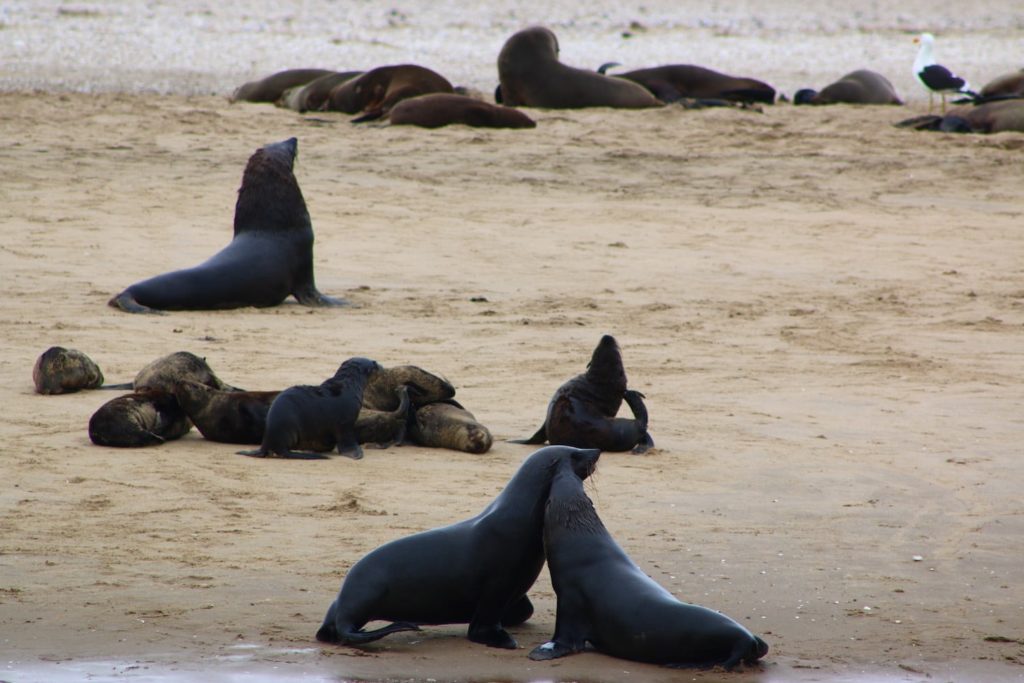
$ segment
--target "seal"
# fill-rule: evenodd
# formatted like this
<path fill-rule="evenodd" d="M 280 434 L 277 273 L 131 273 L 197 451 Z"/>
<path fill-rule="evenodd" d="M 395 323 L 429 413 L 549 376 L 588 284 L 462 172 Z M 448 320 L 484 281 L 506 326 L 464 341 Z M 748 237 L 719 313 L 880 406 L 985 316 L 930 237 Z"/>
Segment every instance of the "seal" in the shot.
<path fill-rule="evenodd" d="M 533 649 L 529 655 L 532 660 L 550 660 L 583 651 L 589 642 L 598 652 L 623 659 L 676 666 L 712 667 L 720 664 L 729 670 L 741 663 L 752 664 L 768 653 L 768 645 L 731 618 L 708 608 L 682 602 L 645 574 L 622 549 L 603 525 L 583 487 L 583 482 L 571 468 L 558 463 L 546 502 L 544 518 L 544 547 L 552 583 L 557 599 L 555 632 L 551 640 Z"/>
<path fill-rule="evenodd" d="M 425 67 L 411 64 L 401 64 L 374 68 L 358 77 L 337 86 L 331 91 L 325 109 L 350 114 L 360 114 L 352 123 L 374 120 L 386 115 L 399 101 L 427 93 L 453 93 L 453 86 L 445 77 Z"/>
<path fill-rule="evenodd" d="M 392 125 L 412 125 L 427 128 L 437 128 L 454 124 L 459 124 L 475 127 L 502 128 L 535 128 L 536 124 L 531 118 L 514 108 L 494 105 L 475 98 L 457 94 L 433 93 L 404 100 L 395 105 L 390 111 L 389 120 Z"/>
<path fill-rule="evenodd" d="M 545 26 L 535 26 L 517 32 L 506 41 L 499 54 L 497 62 L 500 84 L 499 102 L 505 105 L 550 108 L 614 107 L 619 108 L 649 108 L 663 106 L 661 102 L 643 87 L 630 81 L 568 66 L 559 62 L 559 45 L 555 34 Z"/>
<path fill-rule="evenodd" d="M 894 124 L 898 127 L 945 132 L 986 134 L 1011 131 L 1024 133 L 1024 99 L 1006 99 L 987 102 L 974 106 L 962 106 L 949 110 L 944 116 L 928 115 L 914 117 Z"/>
<path fill-rule="evenodd" d="M 415 444 L 426 447 L 444 448 L 476 454 L 482 454 L 488 451 L 493 443 L 493 439 L 488 429 L 476 420 L 473 415 L 455 400 L 450 400 L 427 404 L 416 409 L 414 419 L 411 426 L 411 438 Z"/>
<path fill-rule="evenodd" d="M 278 305 L 291 294 L 305 306 L 337 306 L 346 302 L 322 295 L 315 287 L 312 254 L 314 237 L 309 215 L 301 191 L 292 171 L 297 150 L 297 139 L 291 138 L 282 142 L 267 145 L 252 155 L 244 172 L 235 211 L 233 239 L 225 248 L 203 263 L 192 268 L 171 272 L 134 284 L 110 300 L 110 306 L 132 313 L 154 313 L 154 309 L 177 310 L 229 309 L 248 306 L 265 307 Z"/>
<path fill-rule="evenodd" d="M 233 95 L 229 98 L 231 102 L 244 101 L 262 103 L 275 103 L 281 98 L 283 93 L 289 89 L 304 85 L 322 76 L 333 73 L 331 70 L 314 68 L 301 68 L 281 71 L 261 79 L 245 83 L 234 91 Z"/>
<path fill-rule="evenodd" d="M 220 380 L 205 359 L 187 351 L 179 351 L 154 360 L 139 371 L 130 385 L 116 385 L 120 387 L 132 388 L 137 391 L 144 389 L 156 389 L 173 394 L 178 383 L 191 381 L 222 391 L 242 391 Z"/>
<path fill-rule="evenodd" d="M 544 442 L 610 451 L 624 451 L 632 449 L 633 453 L 643 453 L 655 445 L 647 431 L 648 415 L 641 393 L 627 389 L 627 381 L 619 348 L 615 339 L 609 335 L 604 335 L 594 350 L 586 372 L 571 379 L 557 389 L 548 406 L 545 422 L 532 437 L 522 440 L 511 440 L 512 443 L 539 444 Z M 630 406 L 635 419 L 615 418 L 623 400 Z"/>
<path fill-rule="evenodd" d="M 173 394 L 157 389 L 142 389 L 135 392 L 115 398 L 102 405 L 90 418 L 88 429 L 90 439 L 95 445 L 128 448 L 158 445 L 185 435 L 191 428 L 191 424 Z"/>
<path fill-rule="evenodd" d="M 794 105 L 810 104 L 815 105 L 823 105 L 839 103 L 876 105 L 904 105 L 892 85 L 883 75 L 870 70 L 862 69 L 847 73 L 835 82 L 828 85 L 819 92 L 809 89 L 798 90 L 794 95 L 793 101 Z"/>
<path fill-rule="evenodd" d="M 461 522 L 394 540 L 370 552 L 350 569 L 315 638 L 322 642 L 359 646 L 398 631 L 418 630 L 420 625 L 468 623 L 468 639 L 493 647 L 512 649 L 518 645 L 504 627 L 520 624 L 532 616 L 533 608 L 526 594 L 540 573 L 544 562 L 542 532 L 544 505 L 557 464 L 564 462 L 582 479 L 592 472 L 601 452 L 563 447 L 545 447 L 529 455 L 502 491 L 479 515 Z M 363 631 L 364 624 L 377 619 L 394 622 L 376 630 Z"/>
<path fill-rule="evenodd" d="M 673 64 L 635 70 L 613 75 L 614 77 L 631 81 L 644 87 L 659 100 L 666 103 L 672 103 L 686 98 L 727 100 L 732 102 L 773 104 L 776 92 L 773 87 L 757 79 L 731 76 L 700 66 L 684 64 Z M 604 74 L 608 68 L 619 65 L 613 62 L 599 66 L 598 73 Z"/>
<path fill-rule="evenodd" d="M 993 79 L 984 85 L 979 92 L 982 99 L 986 101 L 997 99 L 1017 98 L 1024 97 L 1024 68 L 1020 70 L 1001 75 Z"/>
<path fill-rule="evenodd" d="M 72 393 L 85 389 L 96 389 L 103 385 L 104 377 L 98 365 L 83 352 L 54 345 L 42 353 L 35 362 L 32 373 L 35 391 L 40 394 L 48 395 Z"/>
<path fill-rule="evenodd" d="M 174 383 L 173 394 L 185 413 L 205 439 L 218 442 L 241 444 L 262 444 L 267 421 L 267 415 L 274 400 L 281 392 L 277 391 L 229 391 L 218 389 L 197 381 L 183 379 Z"/>
<path fill-rule="evenodd" d="M 357 460 L 364 455 L 356 437 L 355 425 L 361 405 L 365 385 L 371 374 L 381 368 L 374 360 L 356 357 L 343 362 L 333 377 L 326 380 L 318 386 L 300 385 L 287 388 L 275 398 L 267 414 L 266 427 L 259 450 L 239 451 L 239 454 L 256 457 L 275 456 L 294 459 L 322 459 L 327 457 L 321 453 L 337 448 L 340 454 Z M 315 452 L 292 451 L 292 448 L 304 448 Z"/>
<path fill-rule="evenodd" d="M 398 387 L 399 405 L 394 411 L 384 411 L 365 408 L 365 401 L 359 412 L 355 426 L 357 439 L 360 444 L 371 443 L 382 449 L 402 444 L 405 439 L 410 417 L 411 404 L 408 385 Z"/>
<path fill-rule="evenodd" d="M 331 72 L 303 85 L 293 87 L 285 91 L 276 102 L 278 106 L 303 113 L 307 111 L 319 111 L 324 107 L 332 90 L 339 85 L 361 75 L 363 71 L 346 71 L 344 72 Z"/>
<path fill-rule="evenodd" d="M 382 368 L 371 376 L 366 385 L 362 401 L 364 409 L 380 411 L 395 411 L 401 402 L 399 391 L 402 386 L 408 387 L 411 403 L 415 407 L 450 399 L 455 395 L 455 388 L 450 382 L 419 367 L 411 365 L 402 365 L 389 368 Z"/>

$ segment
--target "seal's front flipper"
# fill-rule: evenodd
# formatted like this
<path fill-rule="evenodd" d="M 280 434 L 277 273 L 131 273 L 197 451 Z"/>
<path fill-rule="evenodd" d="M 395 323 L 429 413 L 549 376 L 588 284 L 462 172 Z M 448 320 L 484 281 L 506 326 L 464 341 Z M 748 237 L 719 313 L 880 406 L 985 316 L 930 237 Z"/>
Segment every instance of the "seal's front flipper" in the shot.
<path fill-rule="evenodd" d="M 347 300 L 328 296 L 323 294 L 316 289 L 315 285 L 310 284 L 308 286 L 297 288 L 292 294 L 301 305 L 313 307 L 346 307 L 352 305 Z"/>
<path fill-rule="evenodd" d="M 254 449 L 256 450 L 238 451 L 237 450 L 236 454 L 252 457 L 268 457 L 269 453 L 261 449 Z"/>
<path fill-rule="evenodd" d="M 645 432 L 640 440 L 632 450 L 632 454 L 643 454 L 647 452 L 655 446 L 652 438 L 649 433 Z"/>
<path fill-rule="evenodd" d="M 125 291 L 109 300 L 107 305 L 131 313 L 142 313 L 158 315 L 164 315 L 163 311 L 157 310 L 143 305 L 137 302 L 129 289 Z"/>
<path fill-rule="evenodd" d="M 553 641 L 548 641 L 532 650 L 528 655 L 529 659 L 536 661 L 545 661 L 575 654 L 577 651 L 570 646 Z"/>
<path fill-rule="evenodd" d="M 396 622 L 384 627 L 369 631 L 356 630 L 338 633 L 334 627 L 322 626 L 316 635 L 317 640 L 324 642 L 340 643 L 346 645 L 359 645 L 375 641 L 392 633 L 404 631 L 420 631 L 419 625 L 407 622 Z"/>
<path fill-rule="evenodd" d="M 535 434 L 527 439 L 508 440 L 509 443 L 526 444 L 532 445 L 545 443 L 547 441 L 546 430 L 546 423 L 539 428 L 539 429 Z"/>
<path fill-rule="evenodd" d="M 504 629 L 497 625 L 482 626 L 476 623 L 471 623 L 468 632 L 468 639 L 474 642 L 480 643 L 492 647 L 507 649 L 516 649 L 518 646 L 515 640 Z"/>

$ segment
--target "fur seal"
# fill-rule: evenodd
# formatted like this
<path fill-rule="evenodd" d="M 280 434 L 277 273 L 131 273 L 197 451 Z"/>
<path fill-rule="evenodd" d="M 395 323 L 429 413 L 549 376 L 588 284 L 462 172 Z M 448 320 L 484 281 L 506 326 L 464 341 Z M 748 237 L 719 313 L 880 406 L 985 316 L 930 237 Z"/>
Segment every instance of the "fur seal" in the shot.
<path fill-rule="evenodd" d="M 339 85 L 361 75 L 362 71 L 347 71 L 345 72 L 331 72 L 302 85 L 287 89 L 276 102 L 278 106 L 303 113 L 307 111 L 320 111 L 327 101 L 331 91 Z"/>
<path fill-rule="evenodd" d="M 979 92 L 979 94 L 983 100 L 987 100 L 1024 97 L 1024 68 L 1020 70 L 1001 75 L 985 84 Z"/>
<path fill-rule="evenodd" d="M 372 443 L 381 448 L 386 448 L 397 445 L 401 445 L 405 439 L 409 421 L 411 406 L 409 386 L 403 385 L 398 388 L 399 404 L 395 410 L 391 411 L 372 410 L 361 406 L 355 425 L 357 440 L 361 443 Z"/>
<path fill-rule="evenodd" d="M 91 441 L 97 445 L 130 448 L 157 445 L 179 438 L 190 430 L 191 423 L 173 394 L 157 389 L 143 389 L 115 398 L 101 406 L 90 418 L 88 430 Z"/>
<path fill-rule="evenodd" d="M 403 386 L 408 386 L 411 403 L 415 407 L 450 399 L 455 395 L 455 388 L 450 382 L 421 368 L 411 365 L 402 365 L 389 368 L 383 368 L 372 374 L 365 387 L 362 403 L 364 408 L 379 411 L 395 411 L 400 403 L 399 389 Z"/>
<path fill-rule="evenodd" d="M 411 426 L 411 437 L 414 443 L 425 447 L 444 448 L 478 454 L 482 454 L 488 451 L 493 443 L 493 439 L 488 429 L 476 420 L 472 414 L 456 401 L 450 400 L 423 405 L 416 410 Z"/>
<path fill-rule="evenodd" d="M 82 351 L 55 346 L 46 350 L 35 362 L 32 373 L 35 390 L 38 394 L 50 395 L 76 392 L 85 389 L 97 389 L 104 383 L 104 377 L 98 365 Z"/>
<path fill-rule="evenodd" d="M 401 101 L 390 111 L 389 118 L 391 125 L 412 125 L 427 128 L 437 128 L 453 124 L 461 124 L 474 127 L 503 128 L 536 128 L 536 123 L 523 113 L 513 108 L 495 105 L 462 95 L 443 93 L 434 93 L 419 96 Z"/>
<path fill-rule="evenodd" d="M 841 103 L 877 105 L 903 105 L 890 81 L 880 74 L 870 70 L 862 69 L 848 73 L 818 92 L 811 89 L 801 89 L 794 94 L 793 105 L 807 104 L 822 105 Z"/>
<path fill-rule="evenodd" d="M 685 98 L 716 99 L 747 103 L 754 102 L 770 104 L 774 102 L 776 91 L 770 85 L 752 78 L 731 76 L 700 66 L 684 64 L 672 64 L 635 70 L 612 75 L 614 77 L 635 82 L 647 89 L 659 100 L 666 103 L 676 102 Z M 607 69 L 618 64 L 608 63 L 599 67 L 598 73 L 604 74 Z"/>
<path fill-rule="evenodd" d="M 144 389 L 156 389 L 173 394 L 177 384 L 181 382 L 192 381 L 220 391 L 242 391 L 220 380 L 205 359 L 187 351 L 179 351 L 154 360 L 139 371 L 130 385 L 119 385 L 138 391 Z"/>
<path fill-rule="evenodd" d="M 274 400 L 282 392 L 276 391 L 227 391 L 211 387 L 207 384 L 186 379 L 175 382 L 173 393 L 185 413 L 205 439 L 218 442 L 241 444 L 262 444 L 269 410 Z"/>
<path fill-rule="evenodd" d="M 297 139 L 291 138 L 282 142 L 267 145 L 252 155 L 244 172 L 235 211 L 233 239 L 225 248 L 203 263 L 192 268 L 171 272 L 134 284 L 109 301 L 111 306 L 133 313 L 153 313 L 154 309 L 167 310 L 227 309 L 248 306 L 266 307 L 277 305 L 290 295 L 306 306 L 332 306 L 346 303 L 321 294 L 315 287 L 312 254 L 314 237 L 309 215 L 300 189 L 292 171 L 297 149 Z"/>
<path fill-rule="evenodd" d="M 547 27 L 535 26 L 517 32 L 506 41 L 499 54 L 497 64 L 500 83 L 500 102 L 508 106 L 521 106 L 551 108 L 611 107 L 622 108 L 647 108 L 663 106 L 661 102 L 643 87 L 630 81 L 572 67 L 559 62 L 559 45 L 555 34 Z"/>
<path fill-rule="evenodd" d="M 991 101 L 975 106 L 962 106 L 949 110 L 944 116 L 932 115 L 919 116 L 899 122 L 895 126 L 915 129 L 946 132 L 987 134 L 1011 131 L 1024 133 L 1024 99 L 1005 99 Z"/>
<path fill-rule="evenodd" d="M 603 525 L 583 487 L 583 481 L 570 469 L 559 462 L 550 489 L 544 513 L 544 547 L 552 583 L 557 599 L 556 624 L 552 639 L 532 650 L 528 657 L 534 660 L 549 660 L 582 651 L 589 642 L 598 652 L 623 659 L 667 665 L 706 667 L 720 665 L 730 669 L 741 663 L 752 664 L 767 653 L 768 645 L 731 618 L 707 608 L 682 602 L 644 573 L 621 548 Z"/>
<path fill-rule="evenodd" d="M 571 379 L 557 389 L 549 404 L 545 422 L 533 436 L 524 440 L 513 440 L 512 443 L 537 444 L 545 442 L 587 448 L 598 448 L 604 451 L 624 451 L 632 449 L 633 453 L 643 453 L 655 445 L 647 431 L 648 417 L 641 393 L 627 389 L 627 381 L 619 348 L 615 339 L 609 335 L 604 335 L 594 351 L 586 372 Z M 623 400 L 630 406 L 636 419 L 615 418 Z"/>
<path fill-rule="evenodd" d="M 385 115 L 401 100 L 429 93 L 453 93 L 453 85 L 441 75 L 427 68 L 411 64 L 378 67 L 364 73 L 358 77 L 336 86 L 330 93 L 325 110 L 362 115 L 352 120 L 355 123 L 378 119 Z"/>
<path fill-rule="evenodd" d="M 361 405 L 365 385 L 371 374 L 379 370 L 380 366 L 373 360 L 356 357 L 343 362 L 333 377 L 326 380 L 318 386 L 300 385 L 287 388 L 275 398 L 267 414 L 266 426 L 260 449 L 238 452 L 243 455 L 258 457 L 275 456 L 296 459 L 322 459 L 327 457 L 321 453 L 337 448 L 340 454 L 357 460 L 364 455 L 356 437 L 355 425 Z M 292 451 L 292 448 L 304 448 L 315 452 Z"/>
<path fill-rule="evenodd" d="M 518 646 L 503 627 L 523 623 L 534 611 L 526 594 L 544 566 L 542 534 L 544 503 L 557 464 L 564 461 L 579 478 L 586 478 L 592 472 L 601 452 L 556 446 L 539 449 L 527 458 L 499 495 L 479 515 L 465 521 L 391 541 L 364 556 L 349 571 L 316 636 L 320 642 L 361 645 L 398 631 L 418 630 L 419 625 L 469 623 L 468 636 L 471 641 L 509 650 Z M 366 623 L 376 620 L 393 621 L 390 625 L 370 631 L 362 630 Z"/>
<path fill-rule="evenodd" d="M 320 77 L 334 72 L 326 69 L 308 68 L 300 68 L 281 71 L 255 81 L 248 82 L 236 89 L 230 98 L 231 102 L 242 101 L 276 103 L 285 91 L 291 88 L 304 85 Z"/>

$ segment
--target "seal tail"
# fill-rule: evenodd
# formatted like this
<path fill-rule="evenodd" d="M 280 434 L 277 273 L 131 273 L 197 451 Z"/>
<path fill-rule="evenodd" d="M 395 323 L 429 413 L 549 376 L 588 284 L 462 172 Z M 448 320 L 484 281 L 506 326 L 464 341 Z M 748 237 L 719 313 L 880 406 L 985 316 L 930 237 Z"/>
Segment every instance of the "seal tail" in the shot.
<path fill-rule="evenodd" d="M 546 423 L 540 427 L 536 433 L 527 439 L 521 439 L 509 440 L 508 443 L 527 444 L 534 445 L 543 443 L 547 440 L 546 433 Z"/>
<path fill-rule="evenodd" d="M 332 643 L 338 643 L 346 645 L 359 645 L 375 641 L 395 632 L 408 631 L 420 631 L 419 625 L 408 622 L 396 622 L 384 627 L 369 631 L 358 630 L 339 633 L 334 624 L 323 624 L 316 634 L 316 639 L 321 642 Z"/>

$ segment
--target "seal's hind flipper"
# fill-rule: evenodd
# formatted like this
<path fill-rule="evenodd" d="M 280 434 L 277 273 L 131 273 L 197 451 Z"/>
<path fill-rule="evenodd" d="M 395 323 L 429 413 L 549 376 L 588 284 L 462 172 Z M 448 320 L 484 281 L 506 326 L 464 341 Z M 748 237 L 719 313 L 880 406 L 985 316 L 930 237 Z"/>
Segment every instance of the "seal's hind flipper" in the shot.
<path fill-rule="evenodd" d="M 129 290 L 125 291 L 109 300 L 107 305 L 131 313 L 142 313 L 160 315 L 164 315 L 163 311 L 151 308 L 138 303 Z"/>
<path fill-rule="evenodd" d="M 112 384 L 106 384 L 102 385 L 97 389 L 110 390 L 133 390 L 134 386 L 134 382 L 126 382 L 128 383 Z"/>
<path fill-rule="evenodd" d="M 544 661 L 558 658 L 573 654 L 577 651 L 571 647 L 554 641 L 548 641 L 532 650 L 528 655 L 529 659 L 536 661 Z"/>
<path fill-rule="evenodd" d="M 546 423 L 540 427 L 536 433 L 527 439 L 522 439 L 508 440 L 509 443 L 526 444 L 532 445 L 545 443 L 547 441 L 546 430 Z"/>
<path fill-rule="evenodd" d="M 336 642 L 347 645 L 358 645 L 368 643 L 379 639 L 392 633 L 406 631 L 419 631 L 420 629 L 418 625 L 408 622 L 396 622 L 387 626 L 377 629 L 369 631 L 364 631 L 360 630 L 337 634 L 337 638 Z M 318 640 L 321 639 L 319 631 L 317 635 Z M 325 630 L 322 626 L 321 631 Z"/>

